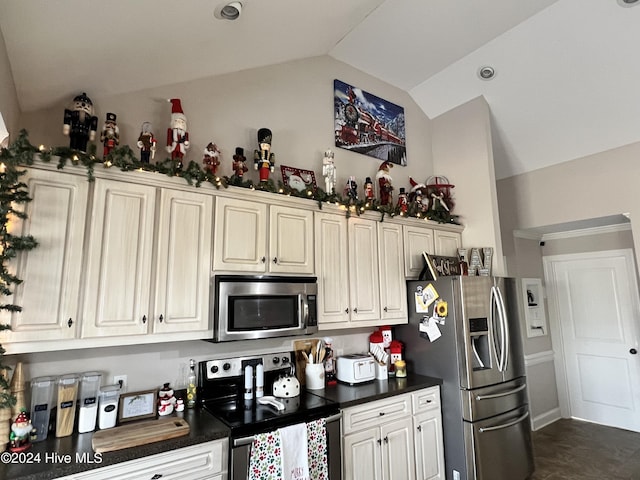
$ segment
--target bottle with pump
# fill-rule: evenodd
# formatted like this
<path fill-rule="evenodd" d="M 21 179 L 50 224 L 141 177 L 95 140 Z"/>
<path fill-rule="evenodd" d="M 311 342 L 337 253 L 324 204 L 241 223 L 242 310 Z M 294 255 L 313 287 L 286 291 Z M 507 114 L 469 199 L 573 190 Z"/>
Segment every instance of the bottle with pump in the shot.
<path fill-rule="evenodd" d="M 186 391 L 187 400 L 186 404 L 187 408 L 194 408 L 196 404 L 196 387 L 197 383 L 196 370 L 196 363 L 194 359 L 190 359 L 190 367 L 187 384 L 187 393 Z"/>

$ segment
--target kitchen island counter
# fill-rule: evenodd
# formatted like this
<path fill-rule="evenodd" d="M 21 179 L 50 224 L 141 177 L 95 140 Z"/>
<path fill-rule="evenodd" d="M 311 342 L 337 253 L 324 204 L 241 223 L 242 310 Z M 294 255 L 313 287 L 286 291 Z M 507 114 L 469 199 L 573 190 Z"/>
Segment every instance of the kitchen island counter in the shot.
<path fill-rule="evenodd" d="M 427 388 L 442 385 L 442 380 L 438 378 L 418 375 L 409 373 L 406 378 L 399 378 L 391 377 L 386 380 L 374 380 L 371 382 L 352 385 L 343 384 L 339 382 L 337 385 L 330 385 L 320 390 L 307 390 L 309 392 L 338 403 L 341 409 L 358 405 L 365 403 Z"/>
<path fill-rule="evenodd" d="M 185 410 L 183 417 L 190 426 L 189 434 L 176 438 L 105 453 L 99 455 L 94 453 L 92 446 L 93 432 L 57 438 L 51 436 L 45 441 L 34 443 L 30 450 L 21 454 L 13 454 L 3 453 L 0 462 L 0 480 L 49 480 L 120 463 L 228 437 L 230 432 L 223 423 L 205 411 L 198 408 L 193 410 Z"/>

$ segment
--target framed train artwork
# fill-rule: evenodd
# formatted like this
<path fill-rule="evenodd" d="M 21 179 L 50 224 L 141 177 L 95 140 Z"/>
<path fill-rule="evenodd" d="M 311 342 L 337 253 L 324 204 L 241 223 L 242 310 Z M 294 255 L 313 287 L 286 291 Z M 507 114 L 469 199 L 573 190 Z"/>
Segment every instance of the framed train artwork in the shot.
<path fill-rule="evenodd" d="M 334 83 L 334 108 L 335 146 L 403 166 L 407 166 L 405 124 L 405 117 L 404 108 L 385 100 L 365 91 L 336 79 Z"/>

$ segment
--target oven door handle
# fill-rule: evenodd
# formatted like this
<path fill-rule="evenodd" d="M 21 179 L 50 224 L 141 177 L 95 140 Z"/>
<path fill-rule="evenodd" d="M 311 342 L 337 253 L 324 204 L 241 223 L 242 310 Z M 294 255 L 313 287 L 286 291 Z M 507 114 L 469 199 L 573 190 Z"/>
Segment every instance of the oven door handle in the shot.
<path fill-rule="evenodd" d="M 254 440 L 255 436 L 249 436 L 245 437 L 241 437 L 233 440 L 232 444 L 232 448 L 237 448 L 243 446 L 252 444 Z M 326 423 L 330 423 L 338 421 L 342 418 L 342 412 L 338 413 L 325 418 Z"/>

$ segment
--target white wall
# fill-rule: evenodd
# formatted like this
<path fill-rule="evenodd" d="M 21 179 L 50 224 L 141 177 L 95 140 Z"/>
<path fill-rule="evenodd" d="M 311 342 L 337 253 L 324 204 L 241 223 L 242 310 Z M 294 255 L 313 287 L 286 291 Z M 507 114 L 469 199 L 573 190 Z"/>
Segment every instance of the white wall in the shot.
<path fill-rule="evenodd" d="M 10 64 L 7 54 L 3 35 L 0 30 L 0 112 L 2 115 L 8 131 L 10 132 L 10 141 L 16 138 L 18 133 L 18 123 L 20 112 L 14 81 L 11 72 Z"/>
<path fill-rule="evenodd" d="M 433 147 L 434 169 L 437 174 L 447 176 L 450 182 L 455 185 L 454 192 L 456 206 L 455 212 L 461 214 L 460 221 L 465 227 L 462 236 L 463 245 L 468 248 L 477 247 L 494 247 L 493 274 L 500 275 L 505 274 L 497 199 L 495 185 L 495 174 L 493 158 L 489 107 L 486 101 L 482 96 L 468 102 L 433 119 Z"/>

